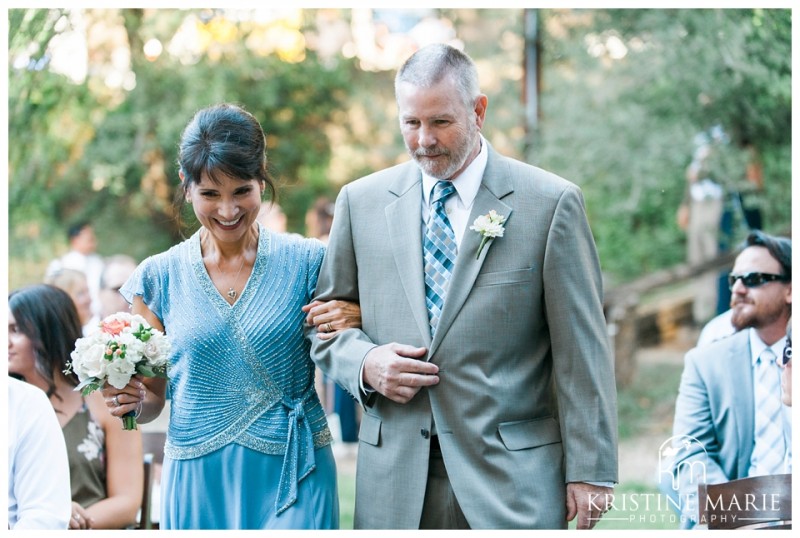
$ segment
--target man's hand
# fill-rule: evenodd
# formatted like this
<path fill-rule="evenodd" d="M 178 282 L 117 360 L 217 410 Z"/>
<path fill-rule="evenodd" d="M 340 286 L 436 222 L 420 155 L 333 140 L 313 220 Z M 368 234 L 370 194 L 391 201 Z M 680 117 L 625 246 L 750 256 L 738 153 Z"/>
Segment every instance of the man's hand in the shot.
<path fill-rule="evenodd" d="M 592 529 L 605 512 L 609 510 L 613 501 L 613 488 L 593 485 L 581 482 L 567 483 L 566 494 L 566 501 L 567 509 L 566 520 L 571 521 L 577 516 L 577 529 Z"/>
<path fill-rule="evenodd" d="M 407 403 L 418 393 L 421 387 L 434 385 L 439 382 L 438 367 L 434 364 L 417 359 L 424 357 L 428 349 L 422 347 L 415 347 L 394 343 L 374 347 L 366 356 L 363 371 L 364 383 L 386 397 L 398 403 Z"/>

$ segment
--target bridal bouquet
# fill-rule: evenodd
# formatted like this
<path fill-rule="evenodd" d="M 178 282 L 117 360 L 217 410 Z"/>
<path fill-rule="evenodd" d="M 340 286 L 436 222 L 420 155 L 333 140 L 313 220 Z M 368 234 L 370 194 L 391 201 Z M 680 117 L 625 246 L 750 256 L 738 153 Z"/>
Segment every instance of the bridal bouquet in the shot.
<path fill-rule="evenodd" d="M 99 330 L 76 341 L 76 348 L 71 353 L 71 360 L 68 364 L 65 373 L 75 372 L 80 382 L 75 390 L 80 390 L 84 396 L 102 388 L 106 382 L 118 389 L 123 389 L 129 382 L 133 375 L 138 374 L 148 377 L 167 377 L 167 360 L 170 350 L 170 343 L 162 332 L 152 328 L 142 316 L 128 313 L 116 313 L 105 318 L 99 325 Z M 136 420 L 138 415 L 130 411 L 122 417 L 124 430 L 137 429 Z"/>

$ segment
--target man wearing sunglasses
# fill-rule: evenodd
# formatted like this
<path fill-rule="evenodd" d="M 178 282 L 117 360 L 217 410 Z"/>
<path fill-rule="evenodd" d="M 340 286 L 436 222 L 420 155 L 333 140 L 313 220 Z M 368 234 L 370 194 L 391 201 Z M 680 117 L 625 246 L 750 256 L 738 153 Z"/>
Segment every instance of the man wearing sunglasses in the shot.
<path fill-rule="evenodd" d="M 731 294 L 732 323 L 737 332 L 731 336 L 692 350 L 687 354 L 676 405 L 673 432 L 675 455 L 672 471 L 682 510 L 681 526 L 688 529 L 697 523 L 697 488 L 699 483 L 718 483 L 751 476 L 786 473 L 791 456 L 791 409 L 781 404 L 780 370 L 786 339 L 786 327 L 791 315 L 791 240 L 754 231 L 748 236 L 728 278 Z"/>

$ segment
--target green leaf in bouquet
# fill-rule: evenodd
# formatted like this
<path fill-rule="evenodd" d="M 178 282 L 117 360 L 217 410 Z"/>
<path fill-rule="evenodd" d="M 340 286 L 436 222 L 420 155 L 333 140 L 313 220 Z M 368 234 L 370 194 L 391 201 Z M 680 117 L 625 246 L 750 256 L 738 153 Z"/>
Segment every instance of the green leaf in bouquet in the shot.
<path fill-rule="evenodd" d="M 97 390 L 102 389 L 102 383 L 96 378 L 91 377 L 79 383 L 73 390 L 77 391 L 81 391 L 82 395 L 86 396 Z"/>
<path fill-rule="evenodd" d="M 136 366 L 136 372 L 146 377 L 155 377 L 156 375 L 153 369 L 149 368 L 151 366 L 141 363 Z"/>
<path fill-rule="evenodd" d="M 141 363 L 136 365 L 136 372 L 146 377 L 150 377 L 167 378 L 166 367 L 160 367 L 152 368 L 151 366 L 144 363 Z"/>

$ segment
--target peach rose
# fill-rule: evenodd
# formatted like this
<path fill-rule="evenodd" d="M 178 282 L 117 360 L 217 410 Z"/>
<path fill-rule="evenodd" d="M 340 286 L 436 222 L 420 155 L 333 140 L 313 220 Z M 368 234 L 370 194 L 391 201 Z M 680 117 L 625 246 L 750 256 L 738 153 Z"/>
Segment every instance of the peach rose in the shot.
<path fill-rule="evenodd" d="M 121 334 L 124 329 L 130 326 L 130 324 L 128 321 L 117 318 L 102 322 L 102 332 L 113 335 L 117 335 Z"/>

